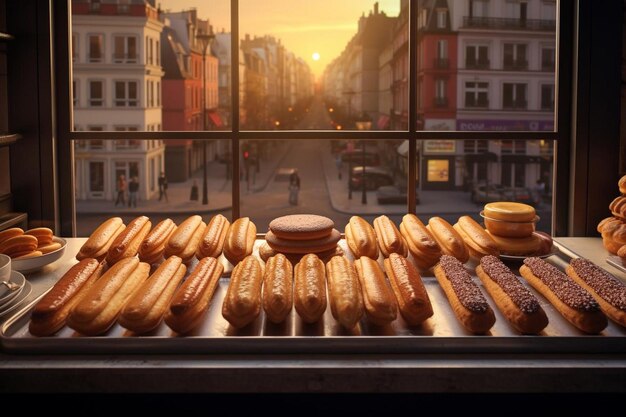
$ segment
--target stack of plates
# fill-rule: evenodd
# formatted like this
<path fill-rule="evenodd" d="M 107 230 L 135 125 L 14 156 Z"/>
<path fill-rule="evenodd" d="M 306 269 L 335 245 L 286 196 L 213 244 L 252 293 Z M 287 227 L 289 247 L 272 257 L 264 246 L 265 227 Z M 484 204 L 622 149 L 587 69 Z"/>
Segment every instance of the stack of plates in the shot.
<path fill-rule="evenodd" d="M 30 294 L 32 290 L 31 284 L 25 279 L 24 275 L 17 271 L 13 270 L 8 281 L 17 285 L 16 289 L 11 290 L 6 284 L 0 284 L 0 318 L 12 312 L 19 307 L 22 303 Z"/>

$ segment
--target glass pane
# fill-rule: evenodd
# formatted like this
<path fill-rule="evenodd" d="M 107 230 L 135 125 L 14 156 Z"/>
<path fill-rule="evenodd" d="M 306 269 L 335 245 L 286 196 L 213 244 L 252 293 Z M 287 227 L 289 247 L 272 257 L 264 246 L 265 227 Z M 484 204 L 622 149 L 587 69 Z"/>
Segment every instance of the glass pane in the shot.
<path fill-rule="evenodd" d="M 558 1 L 541 1 L 525 3 L 507 0 L 461 0 L 433 1 L 419 0 L 418 4 L 418 87 L 417 130 L 436 131 L 555 131 L 554 88 L 556 83 L 555 60 Z M 441 62 L 441 45 L 446 40 L 448 50 L 447 62 Z M 439 17 L 442 10 L 448 11 L 448 18 L 443 26 Z M 443 94 L 437 81 L 443 78 L 447 80 Z"/>
<path fill-rule="evenodd" d="M 154 225 L 165 218 L 170 218 L 178 224 L 192 214 L 200 214 L 207 221 L 218 212 L 231 219 L 231 198 L 230 159 L 231 149 L 229 141 L 157 140 L 123 140 L 74 141 L 75 192 L 77 236 L 88 236 L 102 221 L 113 216 L 120 216 L 127 222 L 140 215 L 147 215 Z M 207 204 L 203 204 L 204 189 L 203 148 L 206 152 Z"/>
<path fill-rule="evenodd" d="M 351 216 L 357 214 L 371 221 L 384 212 L 398 224 L 406 213 L 407 165 L 407 147 L 403 146 L 404 140 L 355 141 L 321 140 L 259 140 L 242 142 L 240 159 L 241 163 L 240 183 L 241 215 L 250 217 L 255 223 L 259 232 L 266 232 L 270 221 L 279 216 L 298 213 L 314 213 L 326 216 L 334 220 L 336 228 L 342 231 Z M 290 187 L 290 182 L 299 178 L 299 187 Z M 363 173 L 363 160 L 366 168 Z"/>
<path fill-rule="evenodd" d="M 454 224 L 461 215 L 469 215 L 482 224 L 482 220 L 479 214 L 485 203 L 496 201 L 518 201 L 534 206 L 540 219 L 536 229 L 551 233 L 554 142 L 545 140 L 522 141 L 476 140 L 457 141 L 451 140 L 424 140 L 417 143 L 418 156 L 417 163 L 419 203 L 416 208 L 417 214 L 427 220 L 430 216 L 439 215 Z M 408 140 L 401 148 L 408 150 Z"/>
<path fill-rule="evenodd" d="M 296 2 L 289 0 L 258 1 L 254 0 L 240 0 L 240 22 L 241 56 L 245 76 L 240 93 L 240 123 L 243 130 L 357 130 L 356 121 L 371 121 L 371 130 L 406 130 L 408 126 L 408 1 L 392 1 L 368 2 L 360 0 L 341 1 L 327 0 Z"/>
<path fill-rule="evenodd" d="M 72 24 L 73 78 L 78 93 L 73 109 L 76 130 L 85 130 L 85 126 L 93 124 L 103 125 L 103 131 L 113 131 L 116 121 L 137 125 L 140 131 L 164 130 L 169 131 L 229 130 L 231 125 L 231 71 L 230 0 L 180 0 L 134 1 L 122 3 L 114 1 L 102 2 L 103 7 L 94 7 L 95 2 L 71 1 Z M 89 79 L 101 79 L 104 95 L 95 100 L 90 96 Z M 126 84 L 125 94 L 116 94 L 118 81 Z M 242 67 L 241 76 L 245 80 L 245 72 Z M 202 41 L 207 41 L 206 50 Z"/>

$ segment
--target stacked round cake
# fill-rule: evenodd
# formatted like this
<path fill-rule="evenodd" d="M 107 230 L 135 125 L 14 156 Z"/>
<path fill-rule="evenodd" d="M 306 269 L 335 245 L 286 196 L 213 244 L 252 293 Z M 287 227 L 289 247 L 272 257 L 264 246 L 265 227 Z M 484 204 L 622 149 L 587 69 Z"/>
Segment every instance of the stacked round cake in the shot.
<path fill-rule="evenodd" d="M 336 245 L 341 237 L 340 232 L 334 228 L 334 222 L 330 219 L 323 216 L 307 214 L 298 214 L 280 217 L 273 220 L 265 237 L 266 241 L 259 249 L 259 255 L 265 261 L 279 252 L 283 254 L 293 263 L 298 261 L 303 256 L 310 253 L 314 253 L 324 261 L 328 260 L 333 256 L 342 255 L 343 251 Z"/>

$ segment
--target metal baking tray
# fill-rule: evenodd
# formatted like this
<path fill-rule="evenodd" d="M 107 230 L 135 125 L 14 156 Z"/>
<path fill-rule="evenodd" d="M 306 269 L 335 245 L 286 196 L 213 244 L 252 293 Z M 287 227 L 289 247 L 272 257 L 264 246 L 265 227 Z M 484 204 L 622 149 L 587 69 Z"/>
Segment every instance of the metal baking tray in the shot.
<path fill-rule="evenodd" d="M 419 327 L 409 327 L 400 316 L 387 327 L 372 326 L 365 317 L 353 331 L 346 331 L 333 318 L 329 306 L 321 321 L 313 325 L 302 323 L 294 308 L 285 322 L 279 325 L 266 321 L 263 313 L 250 325 L 243 329 L 233 329 L 223 317 L 220 310 L 230 280 L 224 275 L 217 289 L 203 323 L 192 333 L 186 336 L 177 336 L 164 323 L 151 334 L 137 336 L 116 324 L 107 334 L 97 337 L 83 337 L 66 327 L 53 336 L 41 338 L 31 336 L 28 331 L 30 313 L 39 298 L 34 300 L 11 318 L 0 328 L 0 341 L 4 350 L 14 353 L 77 354 L 105 353 L 180 354 L 243 353 L 343 353 L 495 353 L 610 353 L 626 351 L 626 329 L 610 321 L 608 326 L 600 335 L 586 335 L 567 322 L 547 300 L 530 288 L 538 297 L 549 319 L 549 324 L 540 335 L 521 335 L 509 325 L 475 276 L 474 277 L 496 314 L 496 323 L 487 335 L 474 335 L 464 330 L 456 319 L 444 293 L 434 276 L 425 274 L 422 277 L 433 306 L 434 315 Z M 557 255 L 552 256 L 547 260 L 563 269 L 573 254 L 567 251 L 558 251 Z M 349 252 L 343 239 L 340 244 L 349 257 Z M 510 264 L 515 273 L 519 264 Z M 473 270 L 475 264 L 467 264 L 468 269 Z"/>

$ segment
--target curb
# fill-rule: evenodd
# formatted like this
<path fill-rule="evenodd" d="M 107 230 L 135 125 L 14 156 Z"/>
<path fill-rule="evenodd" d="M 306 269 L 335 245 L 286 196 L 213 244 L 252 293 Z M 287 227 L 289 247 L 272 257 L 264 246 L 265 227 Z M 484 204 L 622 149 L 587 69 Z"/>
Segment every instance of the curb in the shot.
<path fill-rule="evenodd" d="M 111 214 L 120 215 L 138 215 L 145 214 L 143 215 L 156 214 L 165 215 L 188 214 L 213 213 L 221 212 L 223 211 L 232 209 L 232 204 L 223 206 L 210 208 L 205 210 L 200 210 L 197 208 L 181 210 L 176 210 L 174 211 L 165 209 L 163 210 L 141 210 L 141 206 L 134 210 L 124 210 L 105 212 L 107 211 L 82 211 L 76 210 L 76 215 L 87 215 L 100 214 L 113 215 Z"/>
<path fill-rule="evenodd" d="M 261 192 L 265 190 L 269 184 L 272 179 L 275 175 L 277 167 L 281 165 L 292 148 L 294 144 L 290 143 L 287 147 L 283 153 L 283 154 L 279 159 L 274 165 L 271 171 L 273 173 L 270 175 L 267 176 L 269 177 L 265 180 L 265 184 L 259 187 L 255 187 L 252 191 L 254 193 Z"/>

